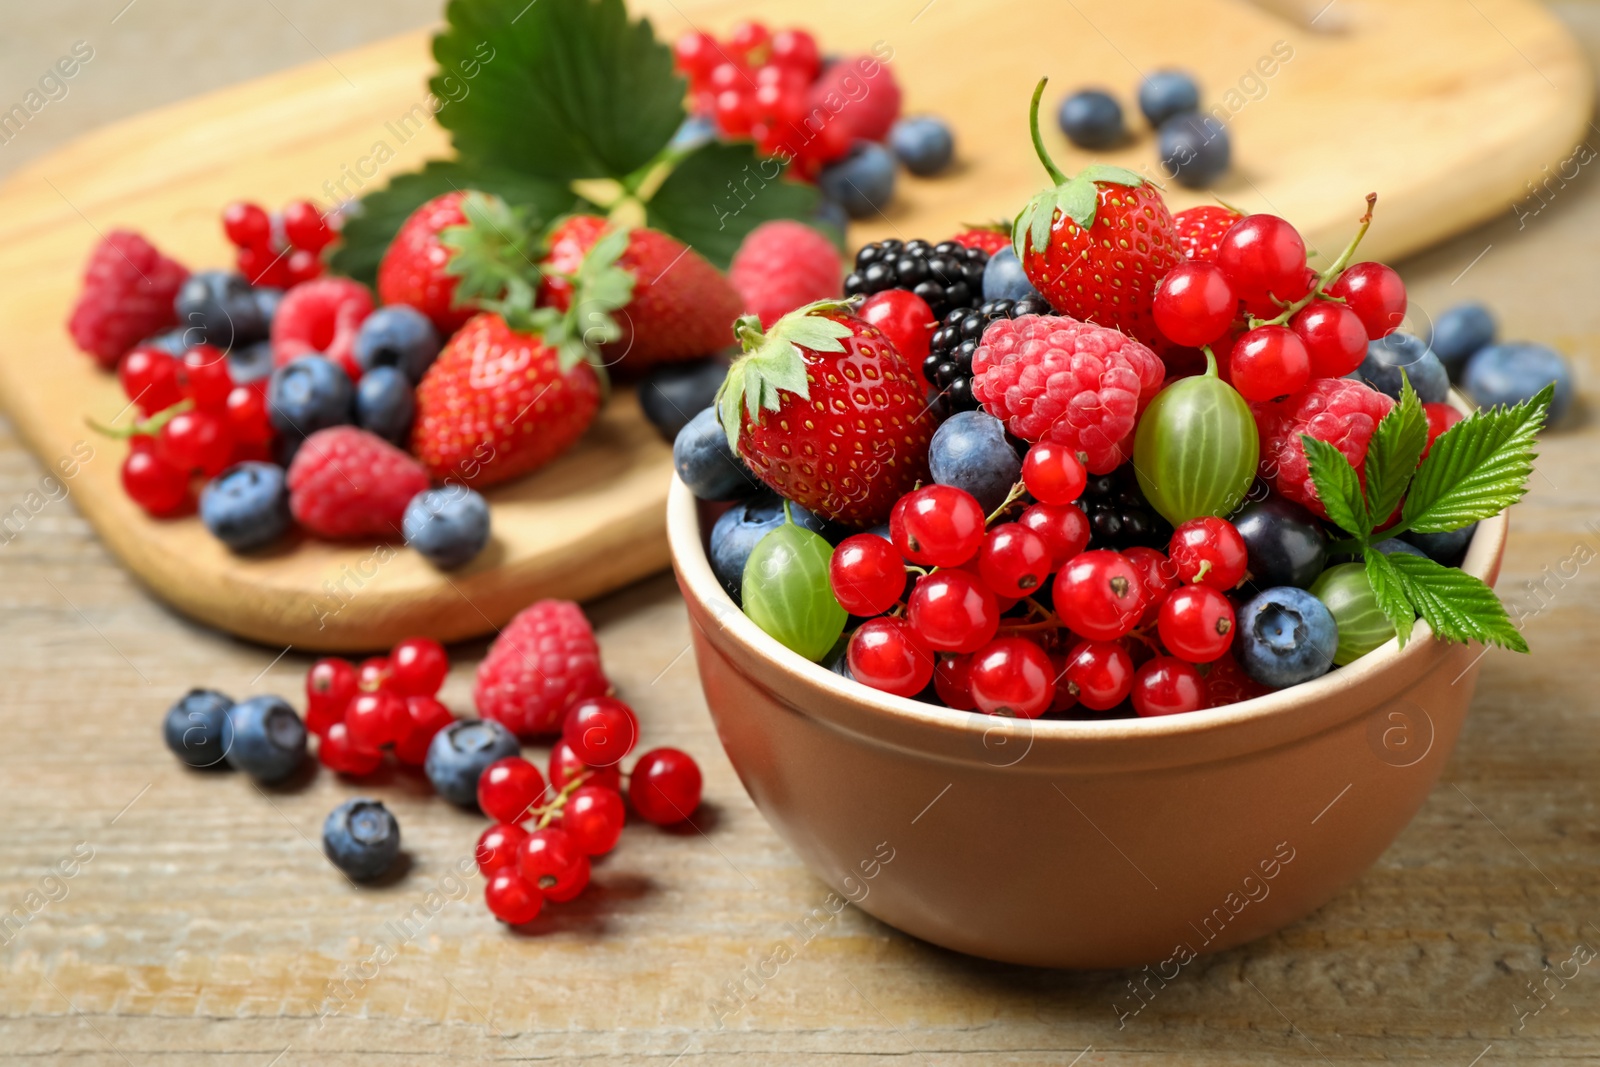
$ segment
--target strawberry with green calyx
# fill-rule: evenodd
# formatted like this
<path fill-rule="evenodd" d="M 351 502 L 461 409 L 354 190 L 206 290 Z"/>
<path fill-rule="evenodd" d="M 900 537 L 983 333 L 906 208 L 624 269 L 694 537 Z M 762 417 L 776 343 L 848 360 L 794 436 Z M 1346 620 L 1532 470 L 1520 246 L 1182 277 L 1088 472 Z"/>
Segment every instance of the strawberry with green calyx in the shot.
<path fill-rule="evenodd" d="M 529 309 L 536 305 L 539 274 L 535 263 L 540 253 L 539 234 L 525 209 L 511 207 L 501 197 L 470 190 L 458 202 L 463 221 L 439 232 L 439 243 L 449 253 L 441 271 L 452 279 L 454 308 L 480 309 L 486 301 L 513 300 Z"/>
<path fill-rule="evenodd" d="M 1183 258 L 1174 224 L 1158 188 L 1140 175 L 1124 168 L 1094 163 L 1070 179 L 1053 162 L 1043 144 L 1038 121 L 1039 105 L 1047 79 L 1040 79 L 1030 104 L 1030 126 L 1036 154 L 1056 185 L 1035 195 L 1017 216 L 1012 229 L 1012 243 L 1030 281 L 1052 306 L 1073 318 L 1115 328 L 1161 352 L 1172 347 L 1156 327 L 1151 309 L 1157 284 Z"/>
<path fill-rule="evenodd" d="M 754 316 L 740 317 L 733 329 L 745 353 L 734 361 L 717 396 L 717 409 L 731 445 L 765 483 L 783 496 L 824 517 L 856 527 L 885 522 L 894 503 L 927 475 L 927 454 L 934 426 L 914 370 L 878 329 L 853 314 L 848 301 L 820 301 L 786 314 L 765 331 Z"/>

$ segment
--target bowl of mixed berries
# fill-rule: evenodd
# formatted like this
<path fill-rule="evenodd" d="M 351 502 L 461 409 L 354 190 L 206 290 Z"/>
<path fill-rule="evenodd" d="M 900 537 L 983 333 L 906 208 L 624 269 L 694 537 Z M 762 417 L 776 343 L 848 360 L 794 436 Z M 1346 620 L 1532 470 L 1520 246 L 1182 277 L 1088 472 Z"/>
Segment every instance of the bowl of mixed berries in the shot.
<path fill-rule="evenodd" d="M 1053 184 L 1021 209 L 1005 247 L 952 307 L 875 315 L 859 295 L 807 305 L 765 326 L 752 317 L 735 327 L 742 349 L 714 402 L 679 433 L 668 525 L 707 699 L 725 749 L 760 810 L 819 876 L 883 921 L 943 946 L 1001 960 L 1056 966 L 1172 965 L 1273 931 L 1309 913 L 1372 864 L 1419 808 L 1446 761 L 1471 697 L 1484 645 L 1527 649 L 1494 593 L 1509 506 L 1523 494 L 1551 390 L 1518 405 L 1477 410 L 1455 393 L 1428 349 L 1395 342 L 1407 308 L 1403 282 L 1389 266 L 1355 259 L 1375 197 L 1342 253 L 1310 267 L 1304 240 L 1285 219 L 1209 206 L 1171 214 L 1158 187 L 1123 169 L 1095 165 L 1070 179 L 1054 166 L 1036 132 L 1034 142 Z M 857 273 L 903 258 L 908 243 L 882 242 L 858 253 Z M 909 268 L 904 285 L 875 269 L 870 305 L 922 278 Z"/>

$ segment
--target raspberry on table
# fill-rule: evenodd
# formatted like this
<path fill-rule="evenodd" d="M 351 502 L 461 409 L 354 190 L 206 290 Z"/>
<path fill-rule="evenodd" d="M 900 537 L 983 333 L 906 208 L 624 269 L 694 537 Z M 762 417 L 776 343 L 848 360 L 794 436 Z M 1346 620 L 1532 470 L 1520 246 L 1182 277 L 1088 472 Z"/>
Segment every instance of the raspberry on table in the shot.
<path fill-rule="evenodd" d="M 1166 372 L 1163 363 L 1149 348 L 1118 331 L 1062 316 L 1027 315 L 1012 319 L 999 319 L 989 324 L 973 356 L 972 392 L 988 411 L 1006 423 L 1013 434 L 1031 442 L 1048 440 L 1084 454 L 1087 470 L 1098 475 L 1112 471 L 1129 457 L 1138 412 L 1160 387 Z"/>
<path fill-rule="evenodd" d="M 429 487 L 429 478 L 420 464 L 408 454 L 365 430 L 339 425 L 311 434 L 297 452 L 287 472 L 291 513 L 300 524 L 313 534 L 328 538 L 400 536 L 405 511 L 412 498 Z"/>
<path fill-rule="evenodd" d="M 105 236 L 91 254 L 85 272 L 83 289 L 68 321 L 68 329 L 76 344 L 106 369 L 114 367 L 122 355 L 145 338 L 158 334 L 177 322 L 173 301 L 189 273 L 185 267 L 162 254 L 138 232 L 116 229 Z"/>
<path fill-rule="evenodd" d="M 504 725 L 521 737 L 552 734 L 561 730 L 568 709 L 579 700 L 604 695 L 610 686 L 601 670 L 599 649 L 588 621 L 577 603 L 563 600 L 540 600 L 517 615 L 501 632 L 478 667 L 474 695 L 479 714 Z"/>
<path fill-rule="evenodd" d="M 838 296 L 842 289 L 843 261 L 833 243 L 811 226 L 792 220 L 774 220 L 759 225 L 743 240 L 729 270 L 729 280 L 742 298 L 746 312 L 759 316 L 764 327 L 770 327 L 780 316 L 817 300 Z"/>
<path fill-rule="evenodd" d="M 1333 445 L 1350 461 L 1364 487 L 1364 466 L 1368 443 L 1378 423 L 1393 406 L 1394 400 L 1356 380 L 1335 378 L 1313 380 L 1307 387 L 1281 400 L 1252 404 L 1260 436 L 1260 475 L 1282 494 L 1326 518 L 1328 514 L 1317 496 L 1300 437 L 1306 434 Z"/>

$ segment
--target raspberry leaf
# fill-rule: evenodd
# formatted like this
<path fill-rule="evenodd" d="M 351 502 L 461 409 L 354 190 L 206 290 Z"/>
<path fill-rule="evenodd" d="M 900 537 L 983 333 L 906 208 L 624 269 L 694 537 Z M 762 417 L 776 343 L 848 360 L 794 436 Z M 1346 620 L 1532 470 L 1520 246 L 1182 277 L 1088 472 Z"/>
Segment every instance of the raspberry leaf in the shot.
<path fill-rule="evenodd" d="M 1373 526 L 1358 476 L 1346 457 L 1335 447 L 1309 435 L 1302 435 L 1301 439 L 1318 497 L 1331 520 L 1364 543 L 1371 533 Z"/>
<path fill-rule="evenodd" d="M 1387 555 L 1376 550 L 1368 549 L 1365 554 L 1365 571 L 1379 608 L 1394 626 L 1402 648 L 1409 639 L 1414 626 L 1416 612 L 1404 591 L 1401 579 Z"/>
<path fill-rule="evenodd" d="M 1367 513 L 1377 522 L 1382 522 L 1392 515 L 1414 473 L 1427 441 L 1428 422 L 1417 395 L 1402 370 L 1402 390 L 1400 400 L 1380 421 L 1369 442 L 1365 464 Z"/>
<path fill-rule="evenodd" d="M 737 321 L 734 332 L 746 352 L 731 365 L 716 397 L 719 417 L 731 446 L 737 451 L 742 419 L 741 405 L 751 421 L 759 423 L 762 411 L 780 411 L 783 391 L 807 400 L 810 394 L 803 349 L 819 352 L 845 352 L 842 340 L 852 334 L 851 327 L 826 314 L 848 308 L 847 302 L 829 300 L 813 303 L 783 316 L 763 333 L 758 317 L 746 316 Z"/>
<path fill-rule="evenodd" d="M 1527 643 L 1510 619 L 1503 604 L 1490 587 L 1480 580 L 1458 569 L 1444 566 L 1428 558 L 1408 555 L 1395 555 L 1386 559 L 1406 597 L 1439 638 L 1459 642 L 1478 641 L 1525 653 L 1529 651 Z"/>
<path fill-rule="evenodd" d="M 818 196 L 815 187 L 783 179 L 784 169 L 777 159 L 758 159 L 751 143 L 707 143 L 678 161 L 646 203 L 646 219 L 651 226 L 673 234 L 721 269 L 726 269 L 747 234 L 765 221 L 782 218 L 806 219 L 815 208 Z"/>
<path fill-rule="evenodd" d="M 1510 408 L 1501 406 L 1472 414 L 1439 436 L 1414 477 L 1404 507 L 1401 526 L 1419 532 L 1448 532 L 1496 515 L 1524 496 L 1536 453 L 1532 450 L 1553 398 L 1553 385 L 1549 385 L 1528 401 Z"/>

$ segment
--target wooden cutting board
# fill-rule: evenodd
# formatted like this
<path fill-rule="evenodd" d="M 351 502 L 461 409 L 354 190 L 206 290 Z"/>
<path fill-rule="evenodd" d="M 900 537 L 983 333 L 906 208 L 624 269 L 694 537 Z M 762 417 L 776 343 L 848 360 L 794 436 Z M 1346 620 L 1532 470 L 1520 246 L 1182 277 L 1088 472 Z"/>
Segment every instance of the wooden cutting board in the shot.
<path fill-rule="evenodd" d="M 0 401 L 46 467 L 73 475 L 41 486 L 38 498 L 5 503 L 0 521 L 25 523 L 42 499 L 68 492 L 114 552 L 158 595 L 199 620 L 266 644 L 346 651 L 383 648 L 411 632 L 453 640 L 489 632 L 538 596 L 594 597 L 667 565 L 663 515 L 671 452 L 643 420 L 632 394 L 619 392 L 580 446 L 541 473 L 491 492 L 495 540 L 470 568 L 443 575 L 404 548 L 298 540 L 262 557 L 234 558 L 193 519 L 152 521 L 129 502 L 117 482 L 123 447 L 90 434 L 83 417 L 112 418 L 124 405 L 116 382 L 74 351 L 62 327 L 90 247 L 106 229 L 133 226 L 194 268 L 228 262 L 217 213 L 240 196 L 275 205 L 303 195 L 331 201 L 334 188 L 372 188 L 448 148 L 436 127 L 411 134 L 397 122 L 422 99 L 430 66 L 427 35 L 413 34 L 136 117 L 96 132 L 14 174 L 0 192 Z M 908 110 L 944 114 L 958 131 L 960 162 L 950 176 L 905 180 L 885 216 L 855 228 L 854 242 L 890 236 L 942 238 L 963 222 L 1009 216 L 1044 181 L 1026 137 L 1026 100 L 1038 75 L 1051 75 L 1050 101 L 1079 85 L 1104 84 L 1130 103 L 1140 72 L 1174 64 L 1194 71 L 1230 126 L 1236 167 L 1213 193 L 1245 210 L 1271 210 L 1293 220 L 1324 255 L 1341 247 L 1370 189 L 1382 196 L 1367 254 L 1395 258 L 1506 210 L 1571 155 L 1591 112 L 1592 77 L 1564 28 L 1530 0 L 1420 0 L 1301 6 L 1297 0 L 1255 6 L 1238 0 L 1011 0 L 972 4 L 952 0 L 707 2 L 652 0 L 637 4 L 669 39 L 692 23 L 719 32 L 741 16 L 820 27 L 825 46 L 842 52 L 891 49 Z M 1153 141 L 1147 132 L 1103 159 L 1156 173 Z M 1090 158 L 1047 130 L 1058 163 L 1071 172 Z M 1204 201 L 1207 195 L 1172 189 L 1174 207 Z"/>

